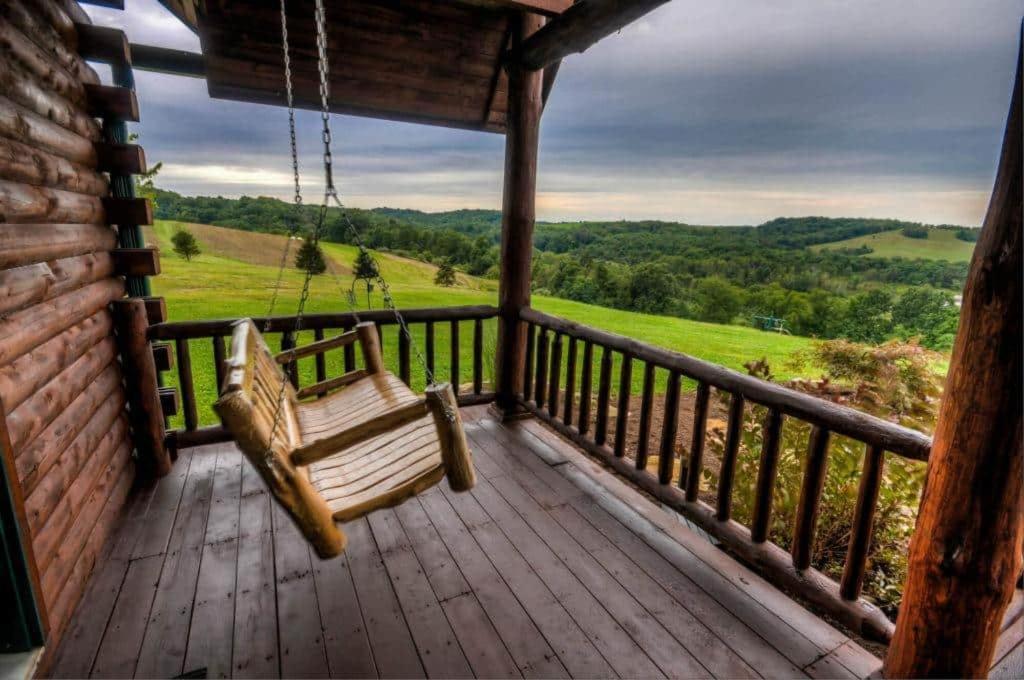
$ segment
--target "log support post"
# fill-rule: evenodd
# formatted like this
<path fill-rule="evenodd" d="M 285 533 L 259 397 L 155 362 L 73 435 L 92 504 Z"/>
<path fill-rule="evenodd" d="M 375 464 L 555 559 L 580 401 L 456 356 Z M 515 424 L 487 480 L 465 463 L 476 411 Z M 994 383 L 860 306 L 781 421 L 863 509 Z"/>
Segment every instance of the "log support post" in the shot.
<path fill-rule="evenodd" d="M 148 322 L 145 302 L 138 298 L 127 298 L 113 301 L 112 308 L 125 381 L 133 443 L 138 453 L 140 465 L 155 476 L 163 476 L 171 470 L 172 461 L 165 444 L 164 416 L 157 371 L 152 347 L 147 337 Z"/>
<path fill-rule="evenodd" d="M 894 636 L 882 670 L 885 677 L 985 677 L 989 670 L 1004 614 L 1020 572 L 1024 505 L 1022 490 L 1022 311 L 1022 174 L 1021 64 L 1019 51 L 1016 81 L 994 190 L 968 274 L 960 322 L 930 455 L 927 482 L 910 548 L 908 576 Z"/>
<path fill-rule="evenodd" d="M 520 310 L 529 306 L 532 262 L 532 244 L 535 216 L 536 177 L 542 98 L 543 72 L 524 69 L 516 58 L 508 60 L 508 105 L 504 177 L 502 229 L 500 250 L 501 266 L 499 285 L 499 326 L 496 356 L 496 406 L 502 417 L 516 417 L 519 410 L 517 395 L 522 389 L 525 374 L 526 328 L 519 320 Z M 513 22 L 510 51 L 515 55 L 524 40 L 543 26 L 544 18 L 534 14 L 523 13 L 518 21 Z"/>

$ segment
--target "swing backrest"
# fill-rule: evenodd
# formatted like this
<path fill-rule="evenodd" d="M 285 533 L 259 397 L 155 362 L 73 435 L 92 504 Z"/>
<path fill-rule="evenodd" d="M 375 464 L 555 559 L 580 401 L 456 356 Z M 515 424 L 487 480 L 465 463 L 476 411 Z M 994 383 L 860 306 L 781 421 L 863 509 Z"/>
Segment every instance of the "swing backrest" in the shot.
<path fill-rule="evenodd" d="M 227 362 L 222 394 L 241 392 L 251 410 L 252 422 L 264 448 L 269 446 L 270 433 L 278 410 L 278 398 L 281 397 L 280 413 L 274 439 L 289 449 L 299 446 L 299 429 L 296 414 L 297 397 L 295 390 L 274 358 L 269 348 L 251 320 L 245 319 L 236 323 L 231 342 L 231 354 Z"/>
<path fill-rule="evenodd" d="M 334 524 L 331 510 L 309 481 L 308 471 L 291 463 L 291 453 L 302 443 L 296 411 L 298 401 L 294 390 L 251 320 L 245 319 L 237 323 L 233 332 L 222 392 L 214 408 L 242 451 L 257 470 L 279 502 L 287 509 L 322 556 L 337 554 L 344 548 L 344 537 Z M 283 393 L 276 431 L 273 426 L 283 384 Z M 274 433 L 273 446 L 270 441 L 272 429 Z"/>

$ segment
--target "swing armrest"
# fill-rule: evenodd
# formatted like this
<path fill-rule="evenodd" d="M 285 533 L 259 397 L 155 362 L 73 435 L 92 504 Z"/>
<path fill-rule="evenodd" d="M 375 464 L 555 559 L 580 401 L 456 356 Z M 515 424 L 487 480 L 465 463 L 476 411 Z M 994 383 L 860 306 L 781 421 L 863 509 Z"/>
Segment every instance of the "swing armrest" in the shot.
<path fill-rule="evenodd" d="M 277 363 L 283 365 L 292 363 L 298 359 L 313 355 L 322 354 L 329 350 L 339 347 L 347 346 L 355 343 L 358 339 L 357 333 L 353 330 L 328 338 L 277 353 L 274 358 Z"/>
<path fill-rule="evenodd" d="M 357 381 L 369 375 L 368 371 L 364 369 L 357 369 L 348 372 L 336 377 L 327 379 L 302 388 L 298 390 L 296 395 L 298 399 L 303 399 L 310 396 L 318 396 L 347 385 Z"/>
<path fill-rule="evenodd" d="M 290 455 L 292 464 L 298 466 L 307 466 L 317 461 L 335 454 L 350 447 L 422 418 L 429 413 L 426 399 L 420 399 L 415 402 L 395 409 L 358 427 L 345 430 L 313 441 L 297 448 Z"/>

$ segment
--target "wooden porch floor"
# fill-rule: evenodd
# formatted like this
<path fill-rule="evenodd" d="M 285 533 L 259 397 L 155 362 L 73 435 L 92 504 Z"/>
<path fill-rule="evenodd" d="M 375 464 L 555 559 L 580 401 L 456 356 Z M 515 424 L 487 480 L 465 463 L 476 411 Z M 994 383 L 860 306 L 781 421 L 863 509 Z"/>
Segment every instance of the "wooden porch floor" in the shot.
<path fill-rule="evenodd" d="M 232 444 L 183 450 L 171 475 L 135 493 L 56 654 L 52 674 L 59 677 L 228 677 L 472 677 L 793 677 L 865 677 L 881 665 L 876 658 L 705 541 L 676 518 L 619 481 L 535 421 L 500 425 L 480 407 L 463 410 L 479 475 L 478 488 L 464 495 L 439 487 L 406 504 L 345 525 L 350 547 L 342 557 L 320 562 L 270 498 L 258 477 Z"/>

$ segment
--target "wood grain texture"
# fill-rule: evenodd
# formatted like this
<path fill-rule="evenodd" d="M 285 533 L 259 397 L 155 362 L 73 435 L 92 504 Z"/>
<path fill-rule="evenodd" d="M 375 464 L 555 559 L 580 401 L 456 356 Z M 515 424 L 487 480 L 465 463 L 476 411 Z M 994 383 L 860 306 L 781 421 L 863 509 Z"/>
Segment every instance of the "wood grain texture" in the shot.
<path fill-rule="evenodd" d="M 106 225 L 56 224 L 24 224 L 22 225 L 5 225 L 3 232 L 0 236 L 0 267 L 13 268 L 109 250 L 116 245 L 116 232 Z"/>
<path fill-rule="evenodd" d="M 524 378 L 526 339 L 525 327 L 520 323 L 519 312 L 529 306 L 533 232 L 536 209 L 536 180 L 540 117 L 542 109 L 541 76 L 513 67 L 509 74 L 508 109 L 508 124 L 506 134 L 500 253 L 501 269 L 498 294 L 499 318 L 496 353 L 496 387 L 498 407 L 509 413 L 517 409 L 516 393 Z M 534 15 L 524 15 L 512 20 L 510 41 L 517 46 L 543 24 L 543 19 Z M 533 392 L 538 404 L 543 402 L 543 386 Z M 537 358 L 539 368 L 541 361 L 539 347 Z"/>
<path fill-rule="evenodd" d="M 443 483 L 410 502 L 343 525 L 351 543 L 345 554 L 328 560 L 311 559 L 307 545 L 281 509 L 275 509 L 258 473 L 247 462 L 237 468 L 238 452 L 229 444 L 184 451 L 182 460 L 191 464 L 184 493 L 173 475 L 158 481 L 144 524 L 157 529 L 154 503 L 173 509 L 171 539 L 146 558 L 163 564 L 146 588 L 122 566 L 114 595 L 92 589 L 70 625 L 81 632 L 81 619 L 106 632 L 102 645 L 69 645 L 60 665 L 81 675 L 113 668 L 141 677 L 167 677 L 205 664 L 213 675 L 225 675 L 226 650 L 231 650 L 231 674 L 240 677 L 317 676 L 348 677 L 616 677 L 622 675 L 729 677 L 865 676 L 877 667 L 878 661 L 611 475 L 601 471 L 559 439 L 538 440 L 532 421 L 506 426 L 475 411 L 463 410 L 482 481 L 472 494 L 455 494 Z M 210 597 L 235 604 L 213 612 Z M 131 600 L 143 612 L 133 619 L 126 604 Z M 222 641 L 231 620 L 231 642 Z M 143 630 L 125 629 L 130 621 Z"/>

